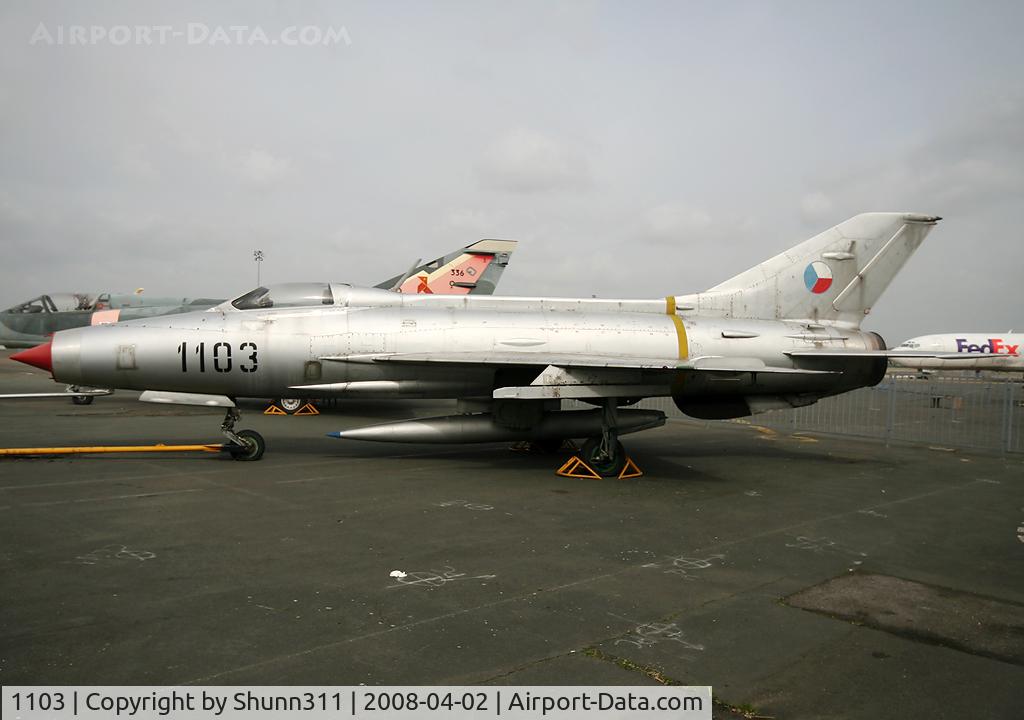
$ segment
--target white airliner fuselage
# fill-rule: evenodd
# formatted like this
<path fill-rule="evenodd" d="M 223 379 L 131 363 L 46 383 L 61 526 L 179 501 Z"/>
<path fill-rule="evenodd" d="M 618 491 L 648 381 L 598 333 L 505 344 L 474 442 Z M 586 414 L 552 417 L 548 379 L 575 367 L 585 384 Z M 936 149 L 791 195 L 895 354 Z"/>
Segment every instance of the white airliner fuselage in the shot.
<path fill-rule="evenodd" d="M 910 339 L 896 347 L 895 351 L 928 352 L 938 354 L 930 357 L 890 357 L 890 365 L 923 370 L 969 370 L 1024 371 L 1024 333 L 952 333 L 921 336 Z"/>

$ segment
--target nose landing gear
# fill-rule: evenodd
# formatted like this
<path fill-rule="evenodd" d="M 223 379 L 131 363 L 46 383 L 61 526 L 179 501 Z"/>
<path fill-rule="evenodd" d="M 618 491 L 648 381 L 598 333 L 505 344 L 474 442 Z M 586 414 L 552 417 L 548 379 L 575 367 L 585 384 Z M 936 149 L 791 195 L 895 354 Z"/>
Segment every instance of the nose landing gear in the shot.
<path fill-rule="evenodd" d="M 257 431 L 246 429 L 234 432 L 234 425 L 241 417 L 240 411 L 235 407 L 229 407 L 227 411 L 220 430 L 230 442 L 223 448 L 231 455 L 234 460 L 243 461 L 256 461 L 261 459 L 265 450 L 266 444 L 264 439 Z"/>
<path fill-rule="evenodd" d="M 84 395 L 72 395 L 71 399 L 73 404 L 78 405 L 88 405 L 92 403 L 94 399 L 94 396 Z M 66 390 L 68 392 L 74 392 L 80 389 L 78 386 L 73 385 L 69 385 Z"/>

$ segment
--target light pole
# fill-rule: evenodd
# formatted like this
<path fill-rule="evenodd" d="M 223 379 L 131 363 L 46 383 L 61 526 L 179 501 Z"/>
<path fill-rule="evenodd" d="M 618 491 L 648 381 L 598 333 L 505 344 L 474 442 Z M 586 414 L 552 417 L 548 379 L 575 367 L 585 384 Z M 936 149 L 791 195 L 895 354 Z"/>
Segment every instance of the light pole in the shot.
<path fill-rule="evenodd" d="M 264 254 L 262 250 L 257 249 L 253 251 L 253 258 L 257 265 L 257 287 L 261 287 L 260 277 L 261 279 L 261 264 L 264 258 Z"/>

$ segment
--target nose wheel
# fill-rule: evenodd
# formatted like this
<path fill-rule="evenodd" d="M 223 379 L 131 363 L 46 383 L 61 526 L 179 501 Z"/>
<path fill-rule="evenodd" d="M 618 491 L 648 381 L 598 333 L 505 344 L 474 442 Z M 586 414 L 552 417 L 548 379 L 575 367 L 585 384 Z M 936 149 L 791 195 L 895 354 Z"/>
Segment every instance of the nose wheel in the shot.
<path fill-rule="evenodd" d="M 78 405 L 87 405 L 92 404 L 94 397 L 90 395 L 72 395 L 71 399 L 73 404 Z M 78 385 L 69 385 L 66 389 L 67 392 L 72 393 L 81 389 Z"/>
<path fill-rule="evenodd" d="M 265 450 L 265 440 L 259 433 L 253 430 L 244 429 L 235 434 L 238 441 L 233 441 L 227 448 L 233 459 L 241 461 L 257 461 L 261 458 Z"/>
<path fill-rule="evenodd" d="M 256 461 L 261 459 L 265 450 L 266 444 L 264 439 L 257 431 L 246 429 L 234 432 L 234 426 L 241 416 L 240 411 L 235 406 L 227 409 L 226 415 L 221 427 L 222 432 L 229 441 L 224 448 L 234 460 L 243 461 Z"/>

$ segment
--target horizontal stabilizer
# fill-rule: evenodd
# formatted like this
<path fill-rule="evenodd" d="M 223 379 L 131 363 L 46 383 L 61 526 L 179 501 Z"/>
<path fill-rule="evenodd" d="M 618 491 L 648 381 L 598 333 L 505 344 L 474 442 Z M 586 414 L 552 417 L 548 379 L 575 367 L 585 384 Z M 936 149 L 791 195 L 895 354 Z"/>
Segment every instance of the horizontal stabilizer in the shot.
<path fill-rule="evenodd" d="M 680 369 L 708 372 L 721 372 L 728 373 L 751 372 L 791 375 L 807 375 L 834 374 L 833 371 L 823 370 L 811 370 L 771 366 L 766 365 L 762 360 L 756 358 L 706 356 L 693 358 L 688 362 L 679 365 Z"/>

